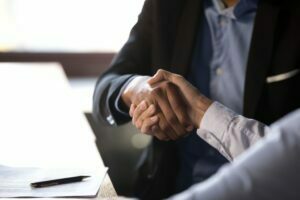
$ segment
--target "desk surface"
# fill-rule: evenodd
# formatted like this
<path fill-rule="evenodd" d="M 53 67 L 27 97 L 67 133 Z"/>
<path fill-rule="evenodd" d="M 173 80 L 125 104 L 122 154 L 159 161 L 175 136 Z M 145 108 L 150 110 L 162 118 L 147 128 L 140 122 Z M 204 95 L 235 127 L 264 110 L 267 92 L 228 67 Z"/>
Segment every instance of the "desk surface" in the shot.
<path fill-rule="evenodd" d="M 103 163 L 96 147 L 94 135 L 84 115 L 76 105 L 65 75 L 61 67 L 56 64 L 5 64 L 0 64 L 0 95 L 1 99 L 0 104 L 0 139 L 0 164 L 16 166 L 45 167 L 84 167 L 97 166 L 102 167 Z M 109 198 L 117 196 L 108 175 L 107 175 L 97 198 Z"/>

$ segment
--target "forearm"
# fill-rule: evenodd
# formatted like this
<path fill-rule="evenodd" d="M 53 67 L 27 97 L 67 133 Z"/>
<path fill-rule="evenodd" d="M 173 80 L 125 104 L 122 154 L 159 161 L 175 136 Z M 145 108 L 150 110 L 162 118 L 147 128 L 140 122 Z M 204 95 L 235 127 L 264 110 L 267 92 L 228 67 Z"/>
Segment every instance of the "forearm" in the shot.
<path fill-rule="evenodd" d="M 96 119 L 111 124 L 121 124 L 130 120 L 128 113 L 120 112 L 120 109 L 117 108 L 120 91 L 122 87 L 131 76 L 138 74 L 140 75 L 145 74 L 150 74 L 151 70 L 150 62 L 151 54 L 151 39 L 152 35 L 151 31 L 152 9 L 152 1 L 145 1 L 143 9 L 139 17 L 137 22 L 132 29 L 128 40 L 117 55 L 114 58 L 107 72 L 103 75 L 101 77 L 97 83 L 94 94 L 93 103 L 93 114 Z"/>
<path fill-rule="evenodd" d="M 300 118 L 300 111 L 289 116 L 284 120 L 278 122 L 269 129 L 269 134 L 263 139 L 258 142 L 246 152 L 238 158 L 232 163 L 223 168 L 215 175 L 207 181 L 194 186 L 181 194 L 172 198 L 181 200 L 188 199 L 203 199 L 207 200 L 220 199 L 226 200 L 239 199 L 248 200 L 252 199 L 261 200 L 270 199 L 274 200 L 285 199 L 300 199 L 299 189 L 300 177 L 298 172 L 300 165 L 299 157 L 300 149 L 300 128 L 299 124 Z"/>
<path fill-rule="evenodd" d="M 216 102 L 214 102 L 209 108 L 203 117 L 201 122 L 200 127 L 197 131 L 198 135 L 207 142 L 214 147 L 228 159 L 232 160 L 235 158 L 263 137 L 264 137 L 267 126 L 255 120 L 246 118 L 240 115 L 238 115 L 231 110 Z"/>
<path fill-rule="evenodd" d="M 126 87 L 124 87 L 122 92 L 120 96 L 120 100 L 124 102 L 125 105 L 129 108 L 133 102 L 135 98 L 139 93 L 143 93 L 147 86 L 148 86 L 148 90 L 150 90 L 150 86 L 147 84 L 145 84 L 150 77 L 151 76 L 145 76 L 135 75 L 134 77 L 130 79 L 130 83 L 129 81 L 127 85 L 126 83 Z M 146 85 L 143 87 L 141 87 L 141 85 Z"/>

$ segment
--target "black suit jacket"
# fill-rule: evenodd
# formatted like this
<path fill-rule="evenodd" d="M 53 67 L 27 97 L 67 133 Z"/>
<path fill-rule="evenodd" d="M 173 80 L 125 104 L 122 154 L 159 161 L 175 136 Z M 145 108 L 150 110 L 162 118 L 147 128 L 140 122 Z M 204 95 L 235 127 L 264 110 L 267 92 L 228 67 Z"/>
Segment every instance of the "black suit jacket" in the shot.
<path fill-rule="evenodd" d="M 153 75 L 160 67 L 185 76 L 188 72 L 201 15 L 203 11 L 201 0 L 146 0 L 138 21 L 132 29 L 129 39 L 114 59 L 109 70 L 98 79 L 94 95 L 94 116 L 99 120 L 105 121 L 109 118 L 114 120 L 115 124 L 120 124 L 130 121 L 129 116 L 118 111 L 115 106 L 115 101 L 123 85 L 133 74 L 144 75 Z M 257 11 L 247 65 L 244 96 L 244 116 L 269 124 L 291 111 L 299 107 L 300 103 L 300 56 L 300 6 L 297 0 L 277 0 L 260 0 Z M 148 150 L 148 155 L 141 169 L 141 179 L 148 187 L 143 186 L 141 195 L 150 199 L 162 198 L 172 193 L 176 169 L 176 165 L 167 165 L 174 164 L 176 159 L 172 143 L 159 141 L 154 139 L 152 145 Z M 267 78 L 291 72 L 293 75 L 268 83 Z"/>

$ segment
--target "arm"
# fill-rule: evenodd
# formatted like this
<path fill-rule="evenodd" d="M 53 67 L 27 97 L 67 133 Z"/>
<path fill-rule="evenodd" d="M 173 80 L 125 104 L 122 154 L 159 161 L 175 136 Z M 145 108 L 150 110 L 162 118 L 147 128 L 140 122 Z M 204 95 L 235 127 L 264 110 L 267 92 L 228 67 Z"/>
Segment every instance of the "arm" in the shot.
<path fill-rule="evenodd" d="M 265 135 L 265 125 L 257 121 L 240 116 L 224 106 L 216 102 L 212 103 L 213 102 L 204 96 L 193 86 L 181 76 L 163 70 L 159 70 L 152 79 L 148 80 L 150 84 L 155 84 L 161 81 L 169 81 L 178 86 L 188 105 L 187 108 L 188 113 L 193 125 L 198 128 L 197 132 L 200 137 L 212 146 L 214 147 L 228 159 L 232 160 L 248 148 Z M 147 124 L 147 120 L 143 120 L 147 127 L 151 127 L 154 123 Z"/>
<path fill-rule="evenodd" d="M 186 115 L 181 114 L 178 116 L 176 111 L 181 109 L 179 108 L 172 110 L 170 108 L 170 104 L 181 101 L 180 97 L 171 99 L 174 101 L 170 101 L 165 94 L 176 94 L 176 89 L 175 91 L 171 84 L 162 84 L 162 87 L 150 88 L 147 82 L 148 76 L 142 76 L 151 74 L 152 67 L 151 64 L 153 35 L 152 37 L 153 25 L 152 16 L 155 12 L 152 4 L 158 3 L 153 0 L 147 0 L 137 23 L 132 30 L 128 41 L 114 60 L 111 67 L 98 81 L 95 89 L 94 96 L 93 112 L 96 119 L 108 122 L 112 125 L 115 124 L 121 124 L 129 121 L 130 117 L 128 113 L 131 104 L 137 105 L 144 100 L 148 103 L 152 103 L 156 104 L 159 111 L 159 123 L 161 124 L 160 128 L 152 131 L 151 134 L 162 140 L 176 139 L 180 135 L 186 132 L 184 125 L 187 118 Z M 171 95 L 175 96 L 179 95 Z"/>
<path fill-rule="evenodd" d="M 197 134 L 209 144 L 214 147 L 228 159 L 231 161 L 247 149 L 253 145 L 265 135 L 265 131 L 269 128 L 258 121 L 251 119 L 246 118 L 240 115 L 238 115 L 218 102 L 214 102 L 208 109 L 201 120 L 200 127 L 197 131 Z"/>
<path fill-rule="evenodd" d="M 300 119 L 300 109 L 272 126 L 271 127 L 267 136 L 230 164 L 224 167 L 215 175 L 207 181 L 196 185 L 181 194 L 170 199 L 203 199 L 207 200 L 218 199 L 228 200 L 237 199 L 241 199 L 245 200 L 252 199 L 261 200 L 270 199 L 274 200 L 285 199 L 295 200 L 300 198 L 299 188 L 300 178 L 299 170 L 300 166 L 299 153 L 300 155 L 300 127 L 299 123 Z"/>
<path fill-rule="evenodd" d="M 151 19 L 152 7 L 152 0 L 146 0 L 142 11 L 139 17 L 138 21 L 132 29 L 128 40 L 113 61 L 109 69 L 97 80 L 93 98 L 93 114 L 96 119 L 111 124 L 121 124 L 129 121 L 130 119 L 127 110 L 128 109 L 124 104 L 120 96 L 126 85 L 136 74 L 143 75 L 150 74 L 151 72 L 150 64 L 151 50 L 151 27 L 152 23 Z"/>

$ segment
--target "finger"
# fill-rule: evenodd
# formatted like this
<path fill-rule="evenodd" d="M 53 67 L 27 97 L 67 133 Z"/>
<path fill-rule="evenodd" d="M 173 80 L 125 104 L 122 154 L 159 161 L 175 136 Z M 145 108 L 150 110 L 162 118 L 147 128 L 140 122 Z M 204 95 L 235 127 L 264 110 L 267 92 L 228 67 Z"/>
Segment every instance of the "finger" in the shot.
<path fill-rule="evenodd" d="M 153 125 L 152 127 L 151 125 L 151 130 L 148 130 L 150 131 L 145 134 L 151 135 L 155 137 L 160 140 L 167 141 L 171 140 L 172 139 L 160 129 L 158 125 Z"/>
<path fill-rule="evenodd" d="M 142 126 L 144 122 L 144 119 L 150 118 L 155 114 L 155 110 L 156 110 L 154 105 L 153 104 L 149 106 L 145 111 L 140 114 L 140 116 L 139 116 L 133 120 L 133 122 L 137 128 L 141 129 Z"/>
<path fill-rule="evenodd" d="M 135 104 L 131 104 L 129 112 L 129 114 L 132 118 L 133 116 L 133 114 L 137 106 Z"/>
<path fill-rule="evenodd" d="M 142 133 L 151 135 L 153 134 L 152 129 L 153 131 L 152 127 L 156 125 L 157 127 L 158 125 L 158 118 L 159 120 L 158 116 L 152 116 L 154 117 L 147 118 L 144 120 L 142 125 L 141 130 Z M 158 131 L 157 129 L 156 131 Z"/>
<path fill-rule="evenodd" d="M 170 78 L 168 77 L 171 73 L 165 70 L 159 69 L 153 77 L 148 80 L 148 84 L 152 85 L 162 81 L 164 80 L 168 80 Z"/>
<path fill-rule="evenodd" d="M 143 120 L 142 121 L 147 118 L 149 118 L 157 114 L 158 114 L 156 107 L 154 104 L 151 104 L 147 109 L 147 110 L 142 113 L 139 117 L 139 120 Z"/>
<path fill-rule="evenodd" d="M 180 91 L 178 87 L 172 84 L 168 87 L 167 93 L 167 97 L 170 104 L 171 108 L 174 112 L 181 125 L 185 128 L 186 131 L 190 131 L 193 130 L 192 122 L 191 121 L 187 112 L 187 106 Z"/>
<path fill-rule="evenodd" d="M 159 123 L 158 130 L 155 132 L 158 133 L 160 135 L 164 135 L 173 140 L 177 140 L 179 137 L 175 130 L 172 127 L 168 122 L 164 115 L 162 114 L 164 113 L 159 113 L 158 118 L 159 116 Z"/>
<path fill-rule="evenodd" d="M 140 124 L 137 124 L 138 119 L 141 114 L 147 109 L 147 103 L 144 101 L 142 101 L 137 107 L 134 112 L 133 115 L 132 121 L 135 126 L 139 129 L 140 129 Z"/>
<path fill-rule="evenodd" d="M 168 93 L 168 98 L 171 106 L 174 111 L 175 109 L 175 113 L 181 124 L 185 125 L 187 131 L 192 131 L 194 126 L 190 125 L 192 120 L 188 119 L 188 114 L 185 107 L 186 107 L 188 102 L 184 102 L 184 100 L 187 96 L 191 98 L 197 96 L 198 92 L 193 86 L 180 75 L 169 72 L 161 69 L 157 71 L 157 73 L 153 76 L 155 77 L 148 79 L 148 83 L 155 87 L 155 84 L 162 81 L 168 81 L 172 83 L 174 83 L 169 86 L 174 86 L 169 88 L 169 89 L 173 90 Z M 182 98 L 175 98 L 177 97 L 181 96 L 180 97 Z"/>
<path fill-rule="evenodd" d="M 144 123 L 145 123 L 144 131 L 148 133 L 145 133 L 156 137 L 161 140 L 170 140 L 170 139 L 174 140 L 178 139 L 178 137 L 174 130 L 169 126 L 168 125 L 168 124 L 162 113 L 157 114 L 159 115 L 155 115 L 158 117 L 158 121 L 153 126 L 148 120 L 150 119 L 145 119 Z M 157 119 L 153 119 L 154 121 Z M 148 130 L 145 130 L 146 129 Z"/>
<path fill-rule="evenodd" d="M 191 84 L 180 75 L 173 73 L 167 71 L 162 69 L 159 69 L 155 75 L 153 77 L 148 80 L 148 84 L 152 86 L 162 81 L 169 81 L 173 83 L 179 87 L 180 89 L 180 90 L 184 91 L 189 88 L 194 88 Z"/>
<path fill-rule="evenodd" d="M 160 89 L 155 89 L 157 90 L 154 90 L 153 94 L 165 118 L 168 123 L 169 126 L 171 126 L 177 135 L 178 136 L 180 136 L 186 132 L 185 130 L 178 120 L 176 115 L 174 111 L 171 108 L 166 92 L 164 92 Z M 167 83 L 164 87 L 164 91 L 169 90 L 169 88 L 171 84 Z"/>

